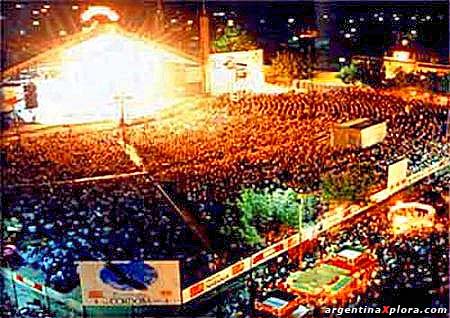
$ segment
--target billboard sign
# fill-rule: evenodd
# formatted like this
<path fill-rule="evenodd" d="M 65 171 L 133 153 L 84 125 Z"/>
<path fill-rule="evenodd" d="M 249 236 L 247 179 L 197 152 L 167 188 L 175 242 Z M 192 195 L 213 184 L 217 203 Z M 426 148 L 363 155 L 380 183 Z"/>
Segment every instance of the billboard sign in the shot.
<path fill-rule="evenodd" d="M 388 180 L 387 187 L 390 188 L 397 186 L 398 186 L 407 178 L 408 166 L 408 160 L 409 159 L 405 158 L 390 165 L 389 164 L 388 171 Z"/>
<path fill-rule="evenodd" d="M 207 85 L 209 92 L 216 96 L 224 93 L 231 93 L 238 89 L 240 90 L 251 91 L 257 90 L 264 82 L 263 69 L 263 50 L 252 50 L 248 51 L 232 52 L 211 54 L 210 53 L 206 69 Z"/>
<path fill-rule="evenodd" d="M 115 261 L 111 262 L 95 261 L 82 261 L 79 266 L 79 273 L 81 283 L 83 306 L 125 306 L 134 305 L 138 306 L 153 305 L 178 305 L 182 304 L 181 297 L 180 270 L 179 261 Z"/>

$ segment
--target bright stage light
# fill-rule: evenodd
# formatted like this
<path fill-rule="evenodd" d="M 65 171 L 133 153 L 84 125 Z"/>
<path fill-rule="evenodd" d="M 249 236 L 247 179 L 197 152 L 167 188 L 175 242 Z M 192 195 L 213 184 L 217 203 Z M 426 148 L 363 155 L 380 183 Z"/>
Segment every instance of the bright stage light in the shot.
<path fill-rule="evenodd" d="M 91 20 L 94 16 L 98 16 L 99 15 L 107 17 L 111 22 L 117 22 L 120 18 L 117 12 L 108 7 L 104 6 L 92 6 L 82 13 L 81 18 L 82 22 L 87 22 Z"/>
<path fill-rule="evenodd" d="M 62 52 L 59 57 L 58 66 L 58 75 L 52 78 L 42 78 L 37 80 L 39 108 L 36 110 L 38 123 L 74 123 L 103 120 L 118 120 L 120 116 L 120 109 L 114 99 L 120 92 L 132 98 L 126 107 L 134 117 L 146 115 L 161 107 L 170 97 L 177 87 L 170 87 L 170 83 L 176 83 L 175 75 L 164 67 L 175 57 L 147 42 L 128 37 L 113 30 L 80 43 Z"/>

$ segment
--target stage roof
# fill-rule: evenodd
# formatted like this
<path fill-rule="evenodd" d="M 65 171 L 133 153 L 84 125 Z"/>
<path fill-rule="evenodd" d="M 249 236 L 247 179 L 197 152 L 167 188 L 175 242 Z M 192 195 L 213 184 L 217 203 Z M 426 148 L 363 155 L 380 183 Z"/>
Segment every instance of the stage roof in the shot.
<path fill-rule="evenodd" d="M 62 43 L 60 40 L 48 44 L 49 49 L 27 60 L 9 68 L 3 74 L 6 79 L 14 77 L 23 70 L 35 65 L 45 62 L 51 62 L 52 58 L 73 47 L 89 40 L 105 34 L 109 34 L 113 33 L 128 39 L 138 42 L 150 50 L 156 50 L 159 54 L 163 53 L 167 59 L 171 59 L 178 63 L 194 65 L 200 65 L 200 59 L 196 56 L 185 53 L 177 49 L 159 42 L 151 40 L 143 36 L 126 30 L 115 24 L 105 24 L 96 27 L 88 31 L 82 31 L 73 35 L 66 37 Z"/>
<path fill-rule="evenodd" d="M 49 48 L 45 53 L 39 54 L 25 62 L 9 69 L 4 74 L 7 81 L 18 79 L 22 72 L 28 70 L 32 73 L 32 81 L 36 88 L 37 107 L 28 108 L 25 102 L 18 102 L 14 107 L 25 122 L 38 122 L 44 124 L 69 124 L 95 122 L 109 120 L 126 122 L 127 120 L 147 116 L 164 107 L 171 105 L 180 99 L 195 92 L 191 84 L 201 83 L 200 64 L 195 58 L 171 47 L 147 39 L 135 33 L 129 32 L 115 24 L 104 24 L 85 32 L 81 32 Z M 18 95 L 24 94 L 17 90 Z M 24 101 L 23 97 L 18 99 Z"/>

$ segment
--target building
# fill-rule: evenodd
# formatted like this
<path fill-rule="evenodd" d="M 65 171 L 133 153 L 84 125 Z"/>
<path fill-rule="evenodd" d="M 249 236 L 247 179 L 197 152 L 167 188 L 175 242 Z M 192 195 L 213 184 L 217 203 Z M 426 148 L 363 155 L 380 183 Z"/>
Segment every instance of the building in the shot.
<path fill-rule="evenodd" d="M 354 86 L 354 84 L 348 84 L 343 82 L 339 77 L 339 72 L 315 72 L 313 77 L 308 79 L 294 80 L 292 84 L 292 90 L 301 92 L 303 91 L 318 90 L 323 91 L 343 88 L 350 87 Z"/>
<path fill-rule="evenodd" d="M 415 42 L 411 41 L 407 39 L 403 39 L 387 51 L 383 59 L 383 64 L 385 68 L 386 79 L 395 77 L 398 72 L 402 71 L 406 73 L 426 72 L 434 72 L 441 75 L 450 73 L 450 65 L 439 63 L 439 58 L 434 53 Z"/>

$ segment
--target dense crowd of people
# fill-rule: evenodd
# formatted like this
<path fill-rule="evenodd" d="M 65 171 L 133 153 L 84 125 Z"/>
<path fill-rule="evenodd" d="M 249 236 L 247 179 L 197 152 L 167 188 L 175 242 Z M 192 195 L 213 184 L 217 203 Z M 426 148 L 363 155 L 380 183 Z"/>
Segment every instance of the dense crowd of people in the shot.
<path fill-rule="evenodd" d="M 362 248 L 376 256 L 378 266 L 364 294 L 348 294 L 346 306 L 351 307 L 365 306 L 376 308 L 388 306 L 448 308 L 449 261 L 448 248 L 449 244 L 448 231 L 449 222 L 447 205 L 446 213 L 441 213 L 436 220 L 435 228 L 416 229 L 400 235 L 395 235 L 392 230 L 392 224 L 387 217 L 386 209 L 373 211 L 356 219 L 339 230 L 319 236 L 316 243 L 311 250 L 304 254 L 303 259 L 302 269 L 312 268 L 319 261 L 340 250 L 345 247 L 351 246 L 357 248 Z M 265 296 L 288 277 L 290 272 L 299 270 L 296 261 L 285 256 L 276 258 L 266 266 L 255 272 L 254 280 L 257 285 L 256 295 L 260 299 Z M 414 192 L 408 195 L 408 200 L 416 199 L 421 202 L 436 205 L 436 200 L 432 201 L 424 196 L 425 191 L 429 190 L 430 185 L 424 185 L 416 188 Z M 432 179 L 432 191 L 440 191 L 444 186 L 448 190 L 450 178 L 450 173 Z M 316 308 L 313 303 L 303 303 L 313 310 L 310 317 L 316 317 L 323 308 Z"/>
<path fill-rule="evenodd" d="M 3 175 L 7 185 L 35 183 L 41 183 L 97 176 L 137 171 L 137 169 L 118 142 L 120 134 L 118 131 L 75 132 L 62 130 L 62 132 L 50 133 L 45 133 L 29 136 L 25 135 L 18 139 L 4 144 L 3 148 L 6 154 L 6 159 L 3 168 Z"/>
<path fill-rule="evenodd" d="M 145 176 L 72 183 L 72 179 L 141 171 L 124 150 L 121 131 L 108 131 L 47 133 L 6 142 L 2 147 L 6 152 L 4 163 L 6 217 L 17 217 L 24 228 L 13 239 L 25 264 L 37 266 L 44 272 L 49 285 L 63 291 L 71 290 L 78 282 L 73 261 L 88 259 L 152 259 L 171 258 L 182 259 L 184 271 L 183 284 L 188 285 L 214 272 L 240 257 L 248 248 L 239 238 L 229 237 L 222 230 L 228 225 L 239 226 L 239 215 L 233 203 L 242 188 L 260 188 L 269 185 L 292 188 L 299 192 L 319 191 L 324 173 L 341 174 L 365 163 L 371 168 L 375 181 L 382 185 L 386 180 L 387 164 L 403 157 L 410 158 L 410 170 L 414 172 L 437 161 L 448 151 L 445 136 L 448 109 L 417 101 L 408 102 L 373 91 L 352 88 L 343 90 L 303 94 L 249 95 L 238 101 L 232 101 L 226 96 L 204 102 L 166 118 L 127 128 L 123 141 L 135 147 L 151 180 L 170 184 L 176 202 L 189 208 L 217 242 L 217 252 L 202 248 L 192 234 L 166 203 L 161 204 L 161 195 Z M 330 145 L 330 129 L 333 124 L 361 117 L 387 121 L 388 134 L 383 143 L 367 148 L 353 146 L 335 147 Z M 53 182 L 67 180 L 62 185 Z"/>
<path fill-rule="evenodd" d="M 349 224 L 342 227 L 340 231 L 321 235 L 312 249 L 303 255 L 302 269 L 311 268 L 321 260 L 348 246 L 364 249 L 375 256 L 378 264 L 376 270 L 363 294 L 354 293 L 347 295 L 347 303 L 339 305 L 346 307 L 363 307 L 382 308 L 386 306 L 418 307 L 422 308 L 448 308 L 449 259 L 448 252 L 448 230 L 449 222 L 447 205 L 446 211 L 438 214 L 436 227 L 432 229 L 422 229 L 399 235 L 393 235 L 392 226 L 386 215 L 386 208 L 359 217 Z M 272 291 L 279 288 L 280 283 L 284 282 L 290 273 L 299 269 L 297 258 L 282 254 L 256 269 L 246 276 L 249 286 L 240 287 L 239 292 L 231 289 L 230 293 L 235 297 L 226 297 L 224 304 L 228 317 L 259 317 L 261 313 L 252 308 L 251 301 L 264 299 Z M 431 178 L 418 186 L 405 199 L 439 206 L 445 203 L 443 198 L 433 199 L 425 194 L 431 191 L 438 193 L 449 192 L 450 173 Z M 304 318 L 327 317 L 323 307 L 316 307 L 311 303 L 302 303 L 312 310 Z"/>
<path fill-rule="evenodd" d="M 349 89 L 305 94 L 250 95 L 236 102 L 224 97 L 201 106 L 199 119 L 176 117 L 177 121 L 171 121 L 139 127 L 130 131 L 129 140 L 136 147 L 143 158 L 147 169 L 163 180 L 169 180 L 176 183 L 178 193 L 196 212 L 200 221 L 213 230 L 229 222 L 235 222 L 240 218 L 235 210 L 230 215 L 223 212 L 229 207 L 223 203 L 227 200 L 233 201 L 239 194 L 242 188 L 260 188 L 269 185 L 292 188 L 299 192 L 311 192 L 320 190 L 322 178 L 326 174 L 338 175 L 348 171 L 358 171 L 364 162 L 371 172 L 372 183 L 382 187 L 386 185 L 388 164 L 405 157 L 409 158 L 409 171 L 415 172 L 441 159 L 449 150 L 445 140 L 447 109 L 419 101 L 405 101 L 399 98 L 380 94 L 376 91 L 350 88 Z M 363 117 L 387 122 L 388 134 L 383 143 L 366 148 L 360 148 L 356 146 L 334 147 L 330 145 L 330 130 L 333 124 Z M 159 168 L 164 162 L 164 169 Z"/>
<path fill-rule="evenodd" d="M 183 222 L 175 213 L 152 183 L 144 177 L 130 177 L 126 178 L 52 186 L 30 187 L 15 188 L 5 192 L 5 206 L 11 215 L 20 220 L 22 229 L 6 243 L 15 244 L 20 253 L 21 261 L 11 263 L 13 267 L 26 265 L 42 271 L 47 285 L 64 292 L 70 291 L 79 284 L 75 261 L 84 260 L 139 260 L 176 259 L 183 260 L 190 255 L 197 255 L 200 244 Z"/>

